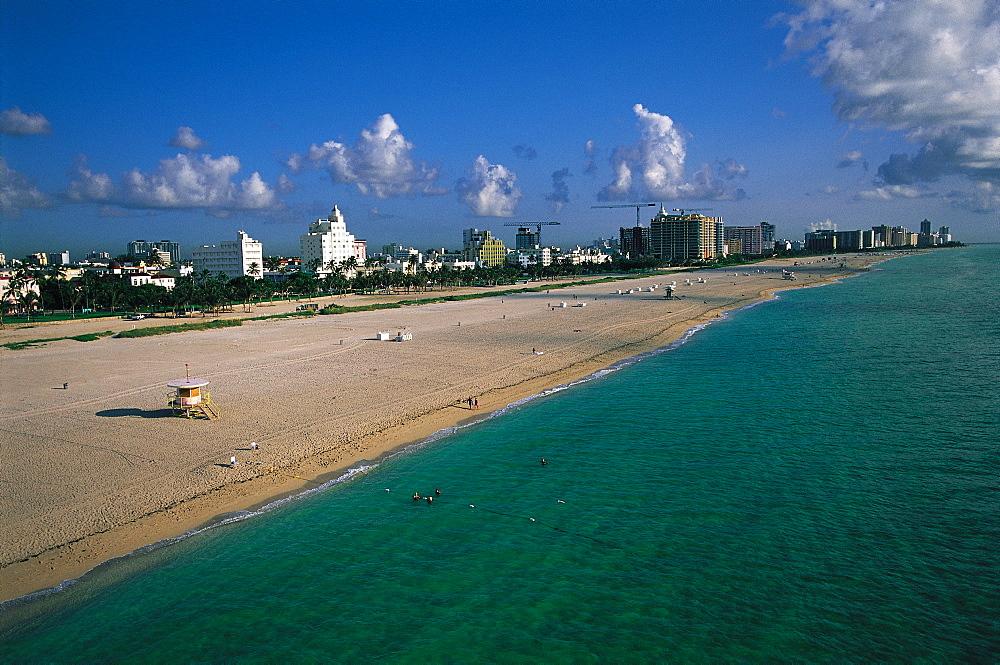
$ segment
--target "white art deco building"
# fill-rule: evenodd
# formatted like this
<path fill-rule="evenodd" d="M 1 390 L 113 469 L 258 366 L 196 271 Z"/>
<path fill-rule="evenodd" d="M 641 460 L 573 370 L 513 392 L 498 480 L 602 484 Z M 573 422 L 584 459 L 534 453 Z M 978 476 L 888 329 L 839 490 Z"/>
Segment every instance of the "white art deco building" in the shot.
<path fill-rule="evenodd" d="M 351 257 L 357 257 L 359 264 L 363 264 L 365 256 L 365 243 L 347 231 L 343 214 L 335 204 L 327 219 L 318 219 L 309 225 L 308 233 L 300 236 L 300 248 L 302 265 L 307 268 L 317 259 L 321 262 L 317 273 L 326 274 L 335 271 L 329 267 L 339 265 Z"/>
<path fill-rule="evenodd" d="M 192 260 L 195 273 L 207 270 L 214 274 L 221 272 L 226 274 L 230 278 L 248 275 L 252 272 L 251 266 L 255 265 L 257 276 L 263 273 L 263 257 L 262 244 L 252 238 L 242 230 L 238 232 L 236 241 L 223 241 L 218 246 L 212 245 L 204 245 L 192 250 Z"/>

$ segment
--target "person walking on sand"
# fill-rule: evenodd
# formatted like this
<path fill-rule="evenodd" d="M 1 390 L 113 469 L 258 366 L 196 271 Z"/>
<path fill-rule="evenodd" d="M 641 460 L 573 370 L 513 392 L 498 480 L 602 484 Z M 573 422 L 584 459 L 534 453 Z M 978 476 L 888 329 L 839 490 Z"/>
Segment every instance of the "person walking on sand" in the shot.
<path fill-rule="evenodd" d="M 474 410 L 478 410 L 479 409 L 479 405 L 478 398 L 474 398 L 473 403 L 473 408 Z"/>

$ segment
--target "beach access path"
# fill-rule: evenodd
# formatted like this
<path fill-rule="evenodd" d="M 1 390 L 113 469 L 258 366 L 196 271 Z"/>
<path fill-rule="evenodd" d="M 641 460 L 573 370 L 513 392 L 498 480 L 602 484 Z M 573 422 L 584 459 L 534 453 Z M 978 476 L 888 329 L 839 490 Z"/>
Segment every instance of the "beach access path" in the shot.
<path fill-rule="evenodd" d="M 474 421 L 516 400 L 587 375 L 618 360 L 669 344 L 694 326 L 781 289 L 807 286 L 849 275 L 888 257 L 851 255 L 828 259 L 775 260 L 749 266 L 675 273 L 538 292 L 346 314 L 245 322 L 239 327 L 126 339 L 110 337 L 90 342 L 63 340 L 21 350 L 0 349 L 0 460 L 0 601 L 72 580 L 105 560 L 305 489 L 348 468 L 420 440 L 443 428 Z M 168 381 L 185 378 L 185 364 L 193 377 L 204 379 L 221 416 L 218 420 L 176 418 L 167 407 Z M 195 319 L 101 320 L 1 330 L 0 342 L 177 323 Z M 356 296 L 317 299 L 347 305 L 439 295 L 435 292 L 394 297 Z M 294 310 L 295 302 L 232 313 L 244 317 Z M 413 333 L 411 342 L 376 341 L 377 331 Z M 664 299 L 664 285 L 677 281 L 676 299 Z M 658 290 L 619 295 L 617 289 L 647 288 L 660 283 Z M 796 282 L 784 280 L 781 268 L 795 269 Z M 468 397 L 478 398 L 479 410 L 469 408 Z M 685 286 L 685 279 L 708 281 Z"/>

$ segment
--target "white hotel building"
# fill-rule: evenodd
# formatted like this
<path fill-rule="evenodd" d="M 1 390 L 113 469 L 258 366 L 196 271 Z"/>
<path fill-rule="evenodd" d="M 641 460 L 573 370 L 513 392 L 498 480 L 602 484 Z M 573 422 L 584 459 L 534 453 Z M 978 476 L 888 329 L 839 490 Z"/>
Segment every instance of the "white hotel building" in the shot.
<path fill-rule="evenodd" d="M 317 273 L 328 274 L 333 271 L 330 264 L 339 265 L 351 257 L 355 257 L 359 265 L 363 265 L 366 257 L 366 241 L 357 239 L 347 231 L 343 214 L 336 205 L 327 219 L 318 219 L 309 225 L 308 233 L 300 236 L 300 250 L 303 267 L 309 266 L 317 259 L 321 262 Z"/>
<path fill-rule="evenodd" d="M 264 270 L 262 244 L 252 238 L 242 230 L 237 233 L 237 241 L 221 241 L 219 246 L 211 245 L 205 245 L 192 250 L 193 267 L 195 274 L 207 269 L 214 275 L 220 272 L 225 273 L 230 279 L 250 274 L 250 266 L 255 263 L 258 271 L 257 277 L 261 276 Z"/>

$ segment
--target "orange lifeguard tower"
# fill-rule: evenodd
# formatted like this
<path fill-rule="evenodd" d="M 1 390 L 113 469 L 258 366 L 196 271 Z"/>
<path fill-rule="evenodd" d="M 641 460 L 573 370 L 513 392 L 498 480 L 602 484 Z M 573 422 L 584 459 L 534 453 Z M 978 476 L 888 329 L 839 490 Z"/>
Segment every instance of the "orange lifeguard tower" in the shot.
<path fill-rule="evenodd" d="M 175 415 L 182 415 L 189 418 L 195 416 L 202 415 L 211 420 L 220 417 L 212 404 L 210 394 L 203 388 L 209 384 L 208 380 L 187 377 L 187 364 L 186 369 L 186 378 L 169 382 L 167 386 L 174 389 L 174 393 L 168 393 L 168 404 L 174 411 Z"/>

